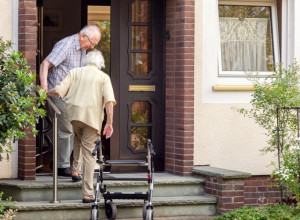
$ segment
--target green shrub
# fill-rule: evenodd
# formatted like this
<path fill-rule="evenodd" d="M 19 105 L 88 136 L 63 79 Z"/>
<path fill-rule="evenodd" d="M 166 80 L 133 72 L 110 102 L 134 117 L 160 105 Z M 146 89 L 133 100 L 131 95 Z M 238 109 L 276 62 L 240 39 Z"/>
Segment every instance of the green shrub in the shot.
<path fill-rule="evenodd" d="M 0 161 L 3 159 L 2 154 L 6 154 L 8 160 L 9 155 L 12 151 L 10 140 L 16 141 L 18 139 L 26 137 L 26 129 L 30 128 L 30 130 L 36 135 L 35 123 L 37 122 L 38 118 L 45 115 L 45 110 L 39 107 L 44 104 L 44 101 L 47 95 L 40 88 L 35 86 L 36 74 L 29 71 L 29 67 L 25 58 L 22 58 L 22 53 L 12 50 L 11 42 L 5 42 L 0 37 Z"/>
<path fill-rule="evenodd" d="M 251 101 L 252 107 L 250 110 L 242 108 L 237 111 L 254 119 L 257 124 L 265 130 L 265 133 L 268 139 L 266 147 L 262 147 L 262 152 L 272 152 L 281 159 L 276 162 L 270 162 L 275 168 L 271 175 L 271 177 L 275 180 L 271 187 L 278 186 L 283 186 L 292 193 L 295 199 L 300 203 L 300 140 L 297 134 L 297 118 L 298 120 L 297 111 L 291 109 L 287 109 L 284 107 L 296 107 L 300 106 L 300 74 L 299 76 L 300 67 L 296 61 L 287 68 L 283 68 L 283 65 L 278 65 L 275 72 L 271 75 L 265 78 L 262 78 L 257 75 L 249 75 L 249 79 L 253 84 L 254 90 Z"/>
<path fill-rule="evenodd" d="M 300 210 L 295 207 L 297 206 L 291 206 L 285 205 L 276 204 L 272 205 L 256 207 L 250 207 L 244 206 L 240 208 L 233 210 L 233 211 L 217 217 L 213 220 L 300 220 Z"/>
<path fill-rule="evenodd" d="M 13 205 L 17 202 L 12 202 L 11 199 L 12 199 L 11 197 L 7 198 L 5 203 L 1 203 L 2 199 L 3 192 L 0 192 L 0 219 L 3 220 L 8 220 L 12 219 L 16 214 L 17 212 L 18 211 L 13 209 Z"/>

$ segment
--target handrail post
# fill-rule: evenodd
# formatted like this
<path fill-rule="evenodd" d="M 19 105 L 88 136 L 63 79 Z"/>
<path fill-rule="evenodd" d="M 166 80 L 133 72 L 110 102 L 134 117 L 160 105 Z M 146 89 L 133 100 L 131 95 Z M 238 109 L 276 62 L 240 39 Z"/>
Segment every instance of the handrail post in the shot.
<path fill-rule="evenodd" d="M 53 200 L 50 202 L 53 203 L 59 203 L 57 196 L 58 179 L 57 159 L 57 114 L 61 114 L 61 113 L 52 101 L 51 99 L 47 98 L 47 100 L 50 105 L 53 109 L 54 110 L 53 127 L 53 136 L 54 140 L 53 153 Z"/>

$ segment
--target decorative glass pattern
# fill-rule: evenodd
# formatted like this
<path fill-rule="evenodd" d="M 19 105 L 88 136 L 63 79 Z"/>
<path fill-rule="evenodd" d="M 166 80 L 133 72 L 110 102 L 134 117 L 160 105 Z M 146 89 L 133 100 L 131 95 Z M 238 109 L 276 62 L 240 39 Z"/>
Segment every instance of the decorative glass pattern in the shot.
<path fill-rule="evenodd" d="M 132 5 L 132 17 L 131 22 L 151 22 L 152 18 L 152 8 L 150 3 L 149 0 L 136 0 Z"/>
<path fill-rule="evenodd" d="M 132 26 L 132 36 L 131 49 L 134 50 L 147 50 L 152 49 L 152 30 L 150 26 Z"/>
<path fill-rule="evenodd" d="M 134 123 L 151 123 L 151 105 L 149 102 L 145 102 L 137 101 L 132 104 L 131 111 L 131 122 Z"/>
<path fill-rule="evenodd" d="M 131 53 L 131 72 L 135 74 L 137 76 L 146 76 L 151 72 L 152 68 L 152 54 L 146 53 Z"/>
<path fill-rule="evenodd" d="M 147 148 L 147 139 L 150 138 L 150 128 L 148 127 L 140 127 L 136 126 L 138 127 L 132 127 L 131 130 L 131 146 L 136 150 L 146 150 Z"/>
<path fill-rule="evenodd" d="M 130 68 L 130 73 L 133 77 L 137 76 L 139 78 L 147 78 L 152 70 L 152 48 L 153 44 L 152 29 L 152 5 L 150 0 L 136 0 L 132 2 L 131 9 L 130 37 L 130 54 L 129 58 Z"/>

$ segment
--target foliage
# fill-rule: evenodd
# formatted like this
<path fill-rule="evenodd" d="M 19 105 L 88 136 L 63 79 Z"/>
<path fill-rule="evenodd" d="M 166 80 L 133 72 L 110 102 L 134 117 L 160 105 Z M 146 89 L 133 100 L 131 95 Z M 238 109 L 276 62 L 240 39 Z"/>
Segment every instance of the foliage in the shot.
<path fill-rule="evenodd" d="M 102 70 L 109 75 L 110 75 L 110 36 L 111 38 L 110 31 L 110 21 L 99 21 L 95 23 L 99 28 L 101 32 L 101 39 L 99 43 L 95 48 L 100 51 L 102 52 L 104 58 L 105 64 L 105 69 Z"/>
<path fill-rule="evenodd" d="M 300 80 L 298 74 L 300 66 L 296 63 L 293 63 L 288 69 L 284 69 L 281 64 L 278 66 L 273 74 L 263 79 L 256 75 L 249 75 L 249 79 L 252 81 L 254 89 L 250 103 L 252 104 L 252 108 L 249 110 L 243 108 L 238 111 L 246 116 L 247 115 L 255 120 L 258 125 L 265 129 L 268 140 L 268 146 L 262 150 L 269 153 L 277 150 L 278 145 L 277 122 L 277 109 L 279 109 L 279 129 L 280 133 L 279 146 L 281 152 L 290 145 L 295 145 L 295 132 L 290 131 L 296 131 L 297 127 L 297 117 L 289 111 L 281 111 L 284 107 L 299 106 L 300 102 L 300 88 L 299 90 Z"/>
<path fill-rule="evenodd" d="M 11 202 L 12 197 L 10 197 L 5 200 L 8 202 L 2 203 L 0 203 L 0 218 L 2 220 L 8 220 L 12 219 L 16 214 L 17 212 L 18 211 L 13 209 L 13 205 L 17 202 Z M 2 198 L 3 192 L 0 192 L 0 202 L 2 201 Z"/>
<path fill-rule="evenodd" d="M 38 107 L 42 106 L 47 95 L 40 88 L 35 86 L 35 82 L 36 74 L 29 71 L 29 67 L 25 58 L 22 58 L 22 54 L 20 52 L 12 51 L 11 42 L 5 42 L 0 37 L 0 161 L 3 159 L 1 154 L 6 153 L 8 159 L 12 149 L 9 140 L 15 141 L 26 136 L 26 128 L 32 127 L 33 134 L 38 133 L 34 127 L 39 117 L 44 116 L 46 111 Z M 36 95 L 37 92 L 39 96 Z"/>
<path fill-rule="evenodd" d="M 257 207 L 250 207 L 244 206 L 234 210 L 233 211 L 217 217 L 213 220 L 300 220 L 300 210 L 293 206 L 275 204 L 273 205 Z"/>
<path fill-rule="evenodd" d="M 299 143 L 295 146 L 289 146 L 289 149 L 284 151 L 281 156 L 282 158 L 281 162 L 279 167 L 275 169 L 271 176 L 272 177 L 276 180 L 274 183 L 279 183 L 289 187 L 288 188 L 293 194 L 294 199 L 298 202 L 299 205 L 300 201 L 300 166 L 299 162 L 300 158 L 300 143 Z M 299 140 L 296 141 L 299 142 Z M 272 184 L 275 185 L 277 184 Z"/>
<path fill-rule="evenodd" d="M 300 83 L 299 72 L 300 66 L 295 62 L 286 69 L 284 69 L 282 65 L 278 65 L 275 72 L 267 78 L 262 79 L 257 76 L 250 75 L 250 79 L 252 82 L 255 89 L 251 99 L 252 108 L 249 110 L 243 109 L 239 109 L 239 112 L 254 118 L 255 122 L 264 129 L 268 138 L 266 147 L 262 149 L 265 152 L 276 152 L 281 159 L 281 160 L 278 166 L 271 175 L 280 185 L 284 184 L 294 195 L 298 202 L 300 198 L 300 169 L 299 165 L 300 151 L 300 143 L 297 138 L 297 112 L 293 110 L 284 108 L 299 106 L 300 102 L 300 91 L 299 87 Z M 275 166 L 275 162 L 271 163 Z"/>

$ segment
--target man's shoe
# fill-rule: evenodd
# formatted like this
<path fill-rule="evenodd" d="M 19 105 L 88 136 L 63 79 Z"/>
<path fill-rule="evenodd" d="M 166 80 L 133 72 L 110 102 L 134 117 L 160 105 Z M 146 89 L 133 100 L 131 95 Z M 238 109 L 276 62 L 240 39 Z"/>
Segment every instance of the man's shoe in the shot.
<path fill-rule="evenodd" d="M 65 168 L 58 168 L 58 175 L 61 176 L 71 177 L 72 175 L 72 169 L 69 167 Z"/>

